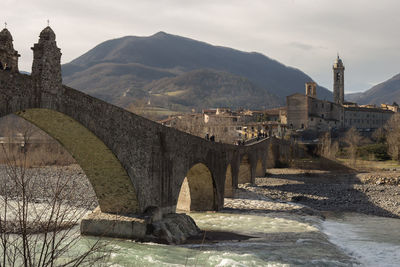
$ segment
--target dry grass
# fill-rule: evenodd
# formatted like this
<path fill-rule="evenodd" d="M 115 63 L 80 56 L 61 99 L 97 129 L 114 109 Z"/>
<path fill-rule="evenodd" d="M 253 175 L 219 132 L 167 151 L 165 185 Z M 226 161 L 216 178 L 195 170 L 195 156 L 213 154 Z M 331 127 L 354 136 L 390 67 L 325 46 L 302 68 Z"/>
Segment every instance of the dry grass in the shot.
<path fill-rule="evenodd" d="M 27 167 L 52 166 L 50 165 L 65 166 L 70 165 L 76 163 L 74 159 L 61 145 L 56 142 L 52 142 L 50 143 L 32 144 L 28 144 L 23 147 L 19 144 L 2 144 L 1 148 L 0 159 L 0 164 L 7 164 L 7 162 L 11 160 L 15 162 L 17 165 L 22 166 L 23 163 Z M 29 157 L 21 157 L 25 153 L 29 153 Z M 21 162 L 22 159 L 26 160 L 26 162 Z"/>
<path fill-rule="evenodd" d="M 367 160 L 363 160 L 357 159 L 354 164 L 350 159 L 341 158 L 338 158 L 337 161 L 344 165 L 351 167 L 350 166 L 358 171 L 378 171 L 390 169 L 400 169 L 400 165 L 398 161 L 391 160 L 383 161 Z"/>

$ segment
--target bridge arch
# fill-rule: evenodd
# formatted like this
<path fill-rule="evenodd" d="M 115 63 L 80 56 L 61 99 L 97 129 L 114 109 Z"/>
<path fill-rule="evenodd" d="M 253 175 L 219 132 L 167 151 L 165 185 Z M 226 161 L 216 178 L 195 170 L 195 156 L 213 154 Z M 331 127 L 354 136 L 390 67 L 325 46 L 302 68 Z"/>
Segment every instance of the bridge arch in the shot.
<path fill-rule="evenodd" d="M 176 207 L 177 211 L 200 211 L 215 210 L 216 204 L 217 206 L 216 188 L 214 181 L 213 176 L 209 168 L 203 163 L 197 163 L 190 168 L 185 177 L 182 183 Z"/>
<path fill-rule="evenodd" d="M 15 114 L 30 122 L 47 133 L 61 144 L 74 158 L 83 170 L 88 178 L 95 192 L 101 211 L 106 212 L 122 214 L 136 213 L 139 209 L 136 191 L 126 171 L 113 153 L 100 139 L 84 126 L 72 118 L 60 112 L 49 109 L 42 109 L 34 108 L 15 112 Z"/>

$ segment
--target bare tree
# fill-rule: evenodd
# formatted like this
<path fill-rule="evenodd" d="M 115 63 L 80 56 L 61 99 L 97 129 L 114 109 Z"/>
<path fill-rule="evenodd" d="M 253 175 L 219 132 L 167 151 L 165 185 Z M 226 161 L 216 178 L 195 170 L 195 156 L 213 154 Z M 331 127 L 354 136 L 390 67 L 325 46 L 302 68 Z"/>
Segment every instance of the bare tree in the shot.
<path fill-rule="evenodd" d="M 318 154 L 323 157 L 330 159 L 334 159 L 339 149 L 339 145 L 337 141 L 333 142 L 332 141 L 331 135 L 330 132 L 325 132 L 320 138 L 320 143 L 318 147 Z"/>
<path fill-rule="evenodd" d="M 80 235 L 79 222 L 84 215 L 95 205 L 96 199 L 81 198 L 86 195 L 79 191 L 76 179 L 63 176 L 61 172 L 51 175 L 40 173 L 40 169 L 29 169 L 26 164 L 28 161 L 29 153 L 19 151 L 10 152 L 5 145 L 1 145 L 1 152 L 5 154 L 7 161 L 5 165 L 0 167 L 0 267 L 11 266 L 78 266 L 82 264 L 91 265 L 104 259 L 107 254 L 104 250 L 104 246 L 99 239 L 91 239 L 86 245 Z M 71 249 L 79 244 L 80 249 L 75 250 Z"/>
<path fill-rule="evenodd" d="M 355 166 L 357 155 L 357 148 L 359 145 L 362 139 L 362 138 L 356 128 L 352 127 L 345 133 L 344 139 L 343 141 L 347 144 L 348 148 L 348 152 L 350 160 L 352 165 Z"/>
<path fill-rule="evenodd" d="M 372 140 L 376 143 L 385 143 L 386 141 L 386 132 L 385 127 L 381 127 L 377 129 L 373 132 L 372 136 Z"/>
<path fill-rule="evenodd" d="M 400 161 L 400 114 L 396 112 L 386 124 L 384 128 L 386 132 L 386 139 L 388 146 L 388 153 L 392 158 L 394 160 Z"/>

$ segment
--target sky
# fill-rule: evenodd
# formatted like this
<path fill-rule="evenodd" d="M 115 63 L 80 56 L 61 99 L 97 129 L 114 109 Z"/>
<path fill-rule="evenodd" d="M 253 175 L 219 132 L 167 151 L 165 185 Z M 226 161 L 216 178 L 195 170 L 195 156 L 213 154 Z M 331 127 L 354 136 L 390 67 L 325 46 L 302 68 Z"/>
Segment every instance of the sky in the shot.
<path fill-rule="evenodd" d="M 47 26 L 47 19 L 57 36 L 57 43 L 62 52 L 62 63 L 67 63 L 81 55 L 103 41 L 129 35 L 138 36 L 149 36 L 161 31 L 202 41 L 215 45 L 225 46 L 244 51 L 261 53 L 286 65 L 300 69 L 320 85 L 332 90 L 332 65 L 338 52 L 345 65 L 345 92 L 350 93 L 363 91 L 400 73 L 400 36 L 399 32 L 400 20 L 400 1 L 396 0 L 224 0 L 118 0 L 111 1 L 97 0 L 1 0 L 0 20 L 7 22 L 7 27 L 13 36 L 15 49 L 21 54 L 19 66 L 20 70 L 31 71 L 32 55 L 31 47 L 37 42 L 40 31 Z"/>

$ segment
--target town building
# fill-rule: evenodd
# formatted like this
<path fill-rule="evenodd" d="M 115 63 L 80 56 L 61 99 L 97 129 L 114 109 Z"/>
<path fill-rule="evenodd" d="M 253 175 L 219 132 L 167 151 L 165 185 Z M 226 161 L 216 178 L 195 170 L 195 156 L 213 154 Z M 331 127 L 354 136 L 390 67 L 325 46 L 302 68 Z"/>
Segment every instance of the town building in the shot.
<path fill-rule="evenodd" d="M 298 93 L 287 96 L 287 124 L 289 129 L 298 130 L 304 130 L 325 131 L 339 129 L 343 129 L 355 127 L 360 131 L 372 131 L 381 127 L 387 122 L 394 113 L 398 111 L 398 104 L 392 105 L 383 104 L 379 107 L 372 105 L 366 105 L 360 106 L 355 103 L 344 102 L 344 72 L 345 68 L 343 62 L 338 56 L 333 65 L 333 102 L 317 98 L 317 85 L 313 82 L 306 83 L 305 94 Z"/>
<path fill-rule="evenodd" d="M 220 141 L 226 143 L 235 143 L 244 142 L 262 137 L 272 136 L 280 137 L 284 136 L 286 128 L 286 124 L 280 121 L 286 121 L 286 113 L 285 108 L 262 111 L 241 110 L 232 112 L 229 108 L 205 109 L 200 113 L 184 114 L 172 116 L 164 120 L 160 121 L 163 125 L 175 128 L 185 132 L 205 138 L 214 136 L 216 142 Z"/>

